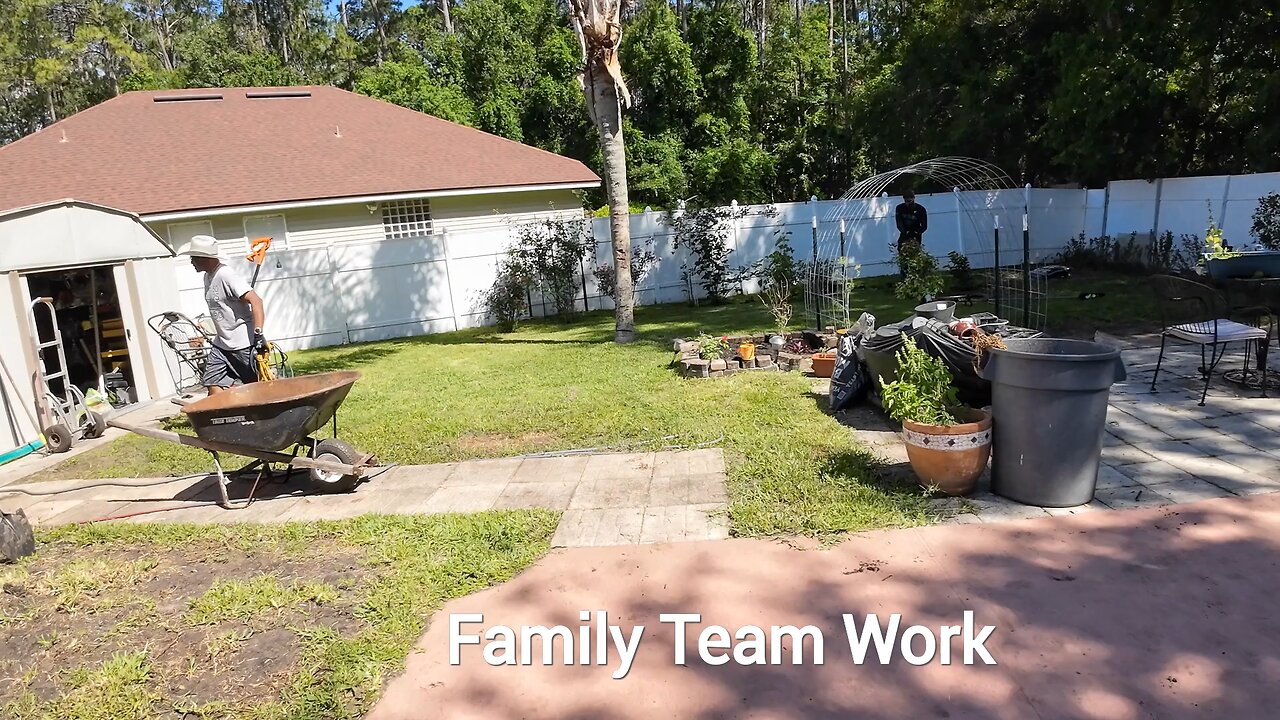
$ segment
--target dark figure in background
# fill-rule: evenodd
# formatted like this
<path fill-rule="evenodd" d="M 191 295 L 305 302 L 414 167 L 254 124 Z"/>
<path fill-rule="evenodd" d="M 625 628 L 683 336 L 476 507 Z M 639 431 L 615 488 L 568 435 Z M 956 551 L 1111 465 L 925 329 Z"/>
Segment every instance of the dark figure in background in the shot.
<path fill-rule="evenodd" d="M 898 205 L 895 210 L 896 225 L 899 232 L 897 249 L 900 274 L 905 276 L 906 259 L 922 248 L 922 237 L 927 228 L 928 221 L 926 209 L 915 202 L 915 195 L 913 191 L 909 190 L 903 193 L 904 202 Z"/>

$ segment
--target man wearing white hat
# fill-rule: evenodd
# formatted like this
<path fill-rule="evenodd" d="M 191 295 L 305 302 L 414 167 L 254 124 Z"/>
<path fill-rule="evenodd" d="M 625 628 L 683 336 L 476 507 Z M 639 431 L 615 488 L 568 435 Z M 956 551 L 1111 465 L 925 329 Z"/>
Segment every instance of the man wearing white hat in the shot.
<path fill-rule="evenodd" d="M 216 239 L 206 235 L 196 235 L 178 254 L 189 256 L 193 267 L 204 274 L 205 299 L 211 319 L 216 329 L 201 381 L 211 395 L 238 384 L 258 381 L 254 352 L 265 352 L 266 344 L 263 334 L 264 311 L 262 299 L 242 278 L 219 260 Z"/>

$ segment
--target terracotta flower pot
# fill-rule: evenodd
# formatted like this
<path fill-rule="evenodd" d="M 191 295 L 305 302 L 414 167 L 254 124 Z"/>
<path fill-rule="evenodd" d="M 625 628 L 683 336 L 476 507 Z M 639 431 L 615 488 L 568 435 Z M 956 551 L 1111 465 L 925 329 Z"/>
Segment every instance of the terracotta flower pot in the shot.
<path fill-rule="evenodd" d="M 814 376 L 821 378 L 829 378 L 832 376 L 837 355 L 835 352 L 820 352 L 812 355 L 812 369 Z"/>
<path fill-rule="evenodd" d="M 907 421 L 903 423 L 903 434 L 910 463 L 922 486 L 939 488 L 944 494 L 952 496 L 966 495 L 972 492 L 979 477 L 987 466 L 991 447 L 991 416 L 989 412 L 967 408 L 958 414 L 965 423 L 949 426 L 926 425 Z"/>

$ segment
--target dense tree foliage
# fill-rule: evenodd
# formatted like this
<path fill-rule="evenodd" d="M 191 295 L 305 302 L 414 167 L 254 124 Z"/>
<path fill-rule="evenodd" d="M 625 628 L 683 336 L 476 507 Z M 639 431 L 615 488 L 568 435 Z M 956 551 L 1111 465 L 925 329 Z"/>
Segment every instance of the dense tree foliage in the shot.
<path fill-rule="evenodd" d="M 663 208 L 690 197 L 697 204 L 790 200 L 838 194 L 862 176 L 927 157 L 957 153 L 990 160 L 1027 183 L 1097 183 L 1116 178 L 1279 170 L 1280 155 L 1280 12 L 1272 2 L 1207 3 L 1196 0 L 860 0 L 642 0 L 626 13 L 621 60 L 634 99 L 625 130 L 632 201 Z M 600 170 L 600 153 L 577 82 L 582 57 L 562 3 L 555 0 L 426 0 L 422 5 L 377 0 L 8 0 L 0 17 L 0 141 L 7 142 L 131 89 L 312 83 L 337 85 L 580 159 Z"/>

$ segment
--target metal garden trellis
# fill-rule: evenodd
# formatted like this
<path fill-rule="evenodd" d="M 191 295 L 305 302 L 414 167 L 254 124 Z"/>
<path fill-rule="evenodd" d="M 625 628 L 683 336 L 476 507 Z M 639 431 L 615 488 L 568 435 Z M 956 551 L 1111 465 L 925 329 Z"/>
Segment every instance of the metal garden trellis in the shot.
<path fill-rule="evenodd" d="M 901 177 L 912 176 L 927 179 L 951 188 L 957 204 L 957 221 L 968 220 L 983 252 L 990 252 L 992 259 L 989 286 L 997 315 L 1021 322 L 1023 326 L 1042 328 L 1045 320 L 1044 277 L 1030 269 L 1029 185 L 1025 186 L 1021 205 L 1022 249 L 1018 271 L 1007 271 L 1003 262 L 1009 248 L 1001 246 L 1001 233 L 1010 223 L 1001 223 L 1002 208 L 998 204 L 1002 193 L 1007 194 L 1018 189 L 1006 172 L 991 163 L 967 157 L 941 157 L 920 162 L 867 178 L 851 187 L 820 221 L 815 213 L 812 222 L 812 256 L 805 285 L 805 309 L 818 329 L 831 325 L 847 327 L 852 319 L 849 305 L 850 283 L 860 275 L 860 264 L 849 253 L 851 225 L 861 238 L 861 228 L 871 222 L 882 222 L 887 219 L 885 203 L 877 203 L 876 199 L 888 199 L 887 188 Z"/>

